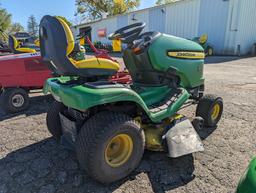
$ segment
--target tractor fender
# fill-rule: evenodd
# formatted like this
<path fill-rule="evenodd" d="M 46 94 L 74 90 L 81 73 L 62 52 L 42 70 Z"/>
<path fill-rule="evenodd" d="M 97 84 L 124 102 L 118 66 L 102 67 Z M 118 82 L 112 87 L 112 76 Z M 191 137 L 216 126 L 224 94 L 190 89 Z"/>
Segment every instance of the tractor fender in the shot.
<path fill-rule="evenodd" d="M 118 85 L 111 88 L 108 87 L 104 88 L 94 88 L 86 87 L 82 85 L 73 85 L 75 86 L 69 85 L 61 84 L 56 81 L 56 78 L 49 78 L 45 83 L 43 91 L 46 95 L 49 91 L 57 101 L 61 102 L 65 105 L 69 107 L 83 111 L 92 107 L 95 106 L 112 103 L 121 101 L 125 101 L 134 102 L 143 108 L 147 113 L 148 109 L 147 106 L 139 95 L 131 89 L 122 84 Z"/>

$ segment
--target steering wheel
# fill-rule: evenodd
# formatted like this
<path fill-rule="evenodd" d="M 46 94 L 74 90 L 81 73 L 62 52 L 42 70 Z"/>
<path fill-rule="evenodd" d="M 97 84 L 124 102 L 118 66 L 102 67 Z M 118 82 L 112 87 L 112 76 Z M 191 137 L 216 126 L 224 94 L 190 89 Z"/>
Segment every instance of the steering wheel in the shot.
<path fill-rule="evenodd" d="M 120 39 L 122 42 L 127 43 L 132 43 L 139 35 L 144 28 L 146 24 L 143 22 L 138 22 L 124 27 L 119 29 L 113 33 L 108 36 L 108 39 L 113 40 L 115 40 Z"/>
<path fill-rule="evenodd" d="M 145 48 L 150 45 L 153 40 L 161 34 L 158 32 L 153 31 L 151 32 L 146 32 L 138 36 L 138 37 L 133 43 L 132 49 L 140 51 L 141 50 Z"/>

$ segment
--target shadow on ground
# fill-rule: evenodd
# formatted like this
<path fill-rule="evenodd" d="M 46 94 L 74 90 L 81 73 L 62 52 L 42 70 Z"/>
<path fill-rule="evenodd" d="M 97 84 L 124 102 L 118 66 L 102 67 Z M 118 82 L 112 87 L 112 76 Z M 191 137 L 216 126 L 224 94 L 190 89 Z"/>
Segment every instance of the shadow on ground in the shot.
<path fill-rule="evenodd" d="M 211 57 L 206 57 L 205 60 L 205 64 L 214 64 L 228 62 L 236 60 L 244 59 L 242 57 L 234 56 L 209 56 Z"/>
<path fill-rule="evenodd" d="M 38 96 L 34 96 L 30 97 L 30 102 L 29 109 L 25 111 L 20 112 L 11 114 L 12 113 L 5 113 L 0 107 L 0 121 L 1 121 L 12 118 L 14 117 L 23 115 L 26 116 L 36 115 L 47 112 L 48 109 L 53 100 L 54 99 L 50 96 L 52 95 L 42 95 Z"/>
<path fill-rule="evenodd" d="M 0 185 L 3 184 L 9 192 L 15 193 L 18 192 L 39 192 L 43 189 L 47 189 L 49 193 L 54 191 L 61 192 L 112 192 L 126 182 L 128 183 L 136 179 L 140 173 L 146 173 L 151 182 L 154 192 L 162 192 L 166 190 L 170 190 L 183 185 L 194 179 L 193 173 L 194 169 L 193 159 L 192 155 L 184 156 L 180 158 L 174 159 L 167 158 L 164 153 L 158 153 L 146 152 L 142 161 L 138 168 L 130 176 L 125 179 L 107 186 L 98 183 L 85 174 L 87 173 L 80 170 L 74 153 L 67 150 L 58 144 L 51 138 L 42 141 L 9 153 L 6 157 L 0 160 Z"/>
<path fill-rule="evenodd" d="M 129 186 L 132 182 L 134 180 L 140 181 L 140 176 L 144 174 L 149 178 L 153 192 L 160 193 L 177 188 L 186 184 L 194 179 L 194 159 L 192 155 L 183 156 L 179 158 L 168 158 L 165 153 L 153 152 L 146 151 L 142 161 L 137 169 L 128 177 L 122 180 L 107 186 L 98 183 L 92 179 L 84 172 L 79 167 L 74 152 L 69 151 L 56 142 L 52 137 L 17 150 L 10 153 L 5 157 L 0 160 L 0 190 L 4 188 L 10 192 L 14 193 L 31 192 L 66 192 L 111 192 L 123 186 Z M 199 133 L 202 138 L 205 138 L 212 133 L 214 129 L 210 131 L 202 130 Z"/>

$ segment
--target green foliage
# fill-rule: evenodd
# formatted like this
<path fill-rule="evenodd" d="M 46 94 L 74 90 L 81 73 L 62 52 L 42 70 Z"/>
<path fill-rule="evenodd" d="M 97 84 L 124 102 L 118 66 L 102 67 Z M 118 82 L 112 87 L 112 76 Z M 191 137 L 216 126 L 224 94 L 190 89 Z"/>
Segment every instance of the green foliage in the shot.
<path fill-rule="evenodd" d="M 139 6 L 140 2 L 140 0 L 97 0 L 99 1 L 91 0 L 76 0 L 77 12 L 77 14 L 86 14 L 89 18 L 90 19 L 97 19 L 102 18 L 104 14 L 110 15 L 114 15 L 126 13 L 134 9 Z"/>
<path fill-rule="evenodd" d="M 0 43 L 6 43 L 8 40 L 8 35 L 6 34 L 6 30 L 8 29 L 11 24 L 11 14 L 10 14 L 5 10 L 7 9 L 0 8 Z"/>
<path fill-rule="evenodd" d="M 160 5 L 169 3 L 173 3 L 177 1 L 180 1 L 178 0 L 157 0 L 156 3 L 156 5 Z"/>
<path fill-rule="evenodd" d="M 73 24 L 69 21 L 63 16 L 55 16 L 59 18 L 60 18 L 65 21 L 68 25 L 70 28 L 72 25 Z"/>
<path fill-rule="evenodd" d="M 12 34 L 15 33 L 24 31 L 24 27 L 19 23 L 16 22 L 16 23 L 11 24 L 9 28 L 8 29 L 8 33 Z"/>
<path fill-rule="evenodd" d="M 32 15 L 28 18 L 27 29 L 29 34 L 34 37 L 38 37 L 38 33 L 39 27 L 38 22 L 37 24 L 36 19 L 34 15 Z"/>
<path fill-rule="evenodd" d="M 0 44 L 3 43 L 7 43 L 8 41 L 8 35 L 4 32 L 0 30 Z"/>
<path fill-rule="evenodd" d="M 4 9 L 0 8 L 0 30 L 3 31 L 7 30 L 7 29 L 11 24 L 11 14 L 10 14 L 5 10 L 7 9 Z"/>

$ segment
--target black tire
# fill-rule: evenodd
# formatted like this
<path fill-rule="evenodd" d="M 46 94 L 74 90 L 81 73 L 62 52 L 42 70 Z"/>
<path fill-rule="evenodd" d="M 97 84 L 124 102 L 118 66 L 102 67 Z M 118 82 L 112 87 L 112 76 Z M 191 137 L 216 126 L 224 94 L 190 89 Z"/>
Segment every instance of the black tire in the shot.
<path fill-rule="evenodd" d="M 81 129 L 76 141 L 76 149 L 77 157 L 81 167 L 92 177 L 96 180 L 102 183 L 110 183 L 116 181 L 125 177 L 136 168 L 142 158 L 144 152 L 145 142 L 145 137 L 144 132 L 136 122 L 132 118 L 127 115 L 119 113 L 109 112 L 100 112 L 92 117 L 85 123 Z M 108 142 L 116 136 L 121 135 L 119 134 L 124 134 L 129 136 L 132 139 L 133 145 L 132 151 L 128 159 L 121 165 L 117 167 L 113 167 L 107 163 L 106 156 L 106 150 Z"/>
<path fill-rule="evenodd" d="M 29 97 L 27 91 L 21 88 L 7 88 L 9 89 L 4 90 L 1 95 L 1 105 L 4 111 L 8 113 L 15 113 L 26 110 L 28 108 L 29 104 Z"/>
<path fill-rule="evenodd" d="M 47 113 L 46 118 L 46 122 L 48 130 L 56 140 L 59 140 L 62 134 L 61 124 L 60 119 L 59 113 L 64 110 L 64 105 L 62 103 L 55 101 L 54 101 L 52 105 L 50 107 Z"/>
<path fill-rule="evenodd" d="M 220 119 L 222 115 L 223 111 L 223 99 L 220 97 L 214 95 L 208 94 L 206 95 L 204 95 L 199 101 L 196 111 L 196 116 L 199 116 L 203 118 L 205 126 L 213 127 L 216 126 Z M 214 119 L 212 118 L 212 114 L 214 110 L 214 106 L 217 105 L 219 105 L 219 109 L 218 113 Z"/>
<path fill-rule="evenodd" d="M 192 122 L 192 124 L 197 131 L 198 129 L 198 131 L 203 129 L 204 125 L 204 119 L 201 117 L 198 116 L 194 118 Z"/>
<path fill-rule="evenodd" d="M 206 55 L 208 56 L 212 56 L 214 53 L 214 51 L 212 47 L 210 46 L 208 47 L 207 48 Z"/>

